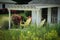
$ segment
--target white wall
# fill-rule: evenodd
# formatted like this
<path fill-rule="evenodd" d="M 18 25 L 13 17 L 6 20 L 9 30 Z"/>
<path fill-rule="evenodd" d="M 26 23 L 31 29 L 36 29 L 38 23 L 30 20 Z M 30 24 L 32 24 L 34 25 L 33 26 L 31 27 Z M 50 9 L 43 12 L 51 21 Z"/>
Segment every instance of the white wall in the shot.
<path fill-rule="evenodd" d="M 2 4 L 0 4 L 0 8 L 2 8 Z"/>
<path fill-rule="evenodd" d="M 60 6 L 58 9 L 58 17 L 57 20 L 58 18 L 58 23 L 60 23 Z"/>

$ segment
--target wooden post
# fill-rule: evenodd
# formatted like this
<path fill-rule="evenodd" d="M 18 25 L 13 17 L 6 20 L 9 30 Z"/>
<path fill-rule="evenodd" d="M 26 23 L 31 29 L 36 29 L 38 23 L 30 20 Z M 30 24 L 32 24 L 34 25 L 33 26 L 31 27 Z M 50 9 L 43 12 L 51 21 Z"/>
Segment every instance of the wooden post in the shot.
<path fill-rule="evenodd" d="M 48 8 L 48 10 L 47 21 L 49 23 L 51 23 L 51 8 Z"/>
<path fill-rule="evenodd" d="M 40 7 L 40 9 L 35 11 L 37 11 L 37 17 L 36 20 L 37 18 L 36 24 L 37 22 L 37 27 L 41 22 L 41 11 L 42 11 Z"/>
<path fill-rule="evenodd" d="M 11 19 L 11 17 L 10 19 L 11 15 L 10 10 L 8 8 L 9 14 L 9 30 L 11 26 L 11 21 L 10 23 Z"/>
<path fill-rule="evenodd" d="M 58 18 L 57 22 L 60 23 L 60 7 L 58 7 L 58 15 L 57 20 Z"/>
<path fill-rule="evenodd" d="M 32 21 L 33 25 L 35 22 L 36 24 L 37 14 L 36 10 L 32 10 Z"/>

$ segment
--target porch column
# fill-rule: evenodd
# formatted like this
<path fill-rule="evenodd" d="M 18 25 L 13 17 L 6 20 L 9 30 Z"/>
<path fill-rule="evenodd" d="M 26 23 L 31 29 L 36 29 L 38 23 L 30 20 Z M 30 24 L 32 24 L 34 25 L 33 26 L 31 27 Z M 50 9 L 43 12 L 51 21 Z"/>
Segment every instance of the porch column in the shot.
<path fill-rule="evenodd" d="M 36 23 L 37 15 L 37 11 L 36 10 L 32 10 L 32 22 L 33 24 Z"/>
<path fill-rule="evenodd" d="M 37 23 L 35 24 L 39 25 L 41 21 L 41 9 L 36 9 L 38 10 L 32 10 L 32 23 Z"/>
<path fill-rule="evenodd" d="M 47 21 L 49 23 L 51 23 L 51 8 L 48 8 L 48 10 Z"/>
<path fill-rule="evenodd" d="M 9 30 L 11 26 L 10 24 L 11 24 L 10 20 L 11 22 L 11 17 L 10 19 L 11 14 L 9 9 L 8 8 L 9 16 Z"/>
<path fill-rule="evenodd" d="M 37 21 L 36 19 L 37 27 L 41 22 L 41 11 L 43 10 L 40 9 L 38 10 L 37 11 L 37 19 L 36 17 Z"/>
<path fill-rule="evenodd" d="M 58 18 L 57 22 L 60 23 L 60 7 L 58 7 L 58 15 L 57 20 Z"/>

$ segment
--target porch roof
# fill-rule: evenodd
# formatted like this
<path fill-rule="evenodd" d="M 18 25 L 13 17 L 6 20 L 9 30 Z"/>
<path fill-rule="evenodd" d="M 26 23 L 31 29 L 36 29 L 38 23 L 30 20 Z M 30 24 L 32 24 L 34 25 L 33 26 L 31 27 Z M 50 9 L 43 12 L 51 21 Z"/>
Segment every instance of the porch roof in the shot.
<path fill-rule="evenodd" d="M 3 3 L 7 4 L 6 3 L 12 4 L 13 3 L 17 3 L 11 0 L 0 0 L 0 4 Z"/>
<path fill-rule="evenodd" d="M 56 4 L 34 4 L 32 5 L 36 5 L 36 8 L 44 8 L 55 7 L 60 7 L 59 3 L 58 5 Z"/>
<path fill-rule="evenodd" d="M 44 5 L 40 4 L 29 4 L 31 5 L 27 4 L 28 5 L 8 5 L 5 7 L 11 10 L 36 10 L 41 8 L 45 8 L 54 7 L 60 7 L 60 5 L 52 5 L 44 4 L 46 5 L 42 4 Z"/>
<path fill-rule="evenodd" d="M 33 0 L 28 3 L 30 4 L 60 4 L 60 0 Z"/>

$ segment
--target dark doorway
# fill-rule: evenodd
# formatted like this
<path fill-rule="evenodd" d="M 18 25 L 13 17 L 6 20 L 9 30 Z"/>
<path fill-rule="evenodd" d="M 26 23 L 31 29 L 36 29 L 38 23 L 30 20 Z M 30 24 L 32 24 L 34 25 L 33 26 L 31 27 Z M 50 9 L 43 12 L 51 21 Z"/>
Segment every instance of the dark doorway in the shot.
<path fill-rule="evenodd" d="M 45 19 L 46 19 L 46 23 L 47 21 L 47 16 L 48 8 L 42 8 L 42 20 Z"/>

